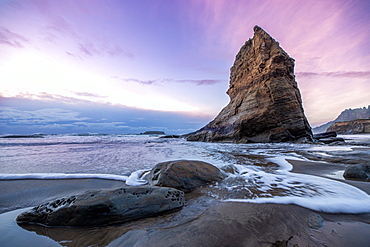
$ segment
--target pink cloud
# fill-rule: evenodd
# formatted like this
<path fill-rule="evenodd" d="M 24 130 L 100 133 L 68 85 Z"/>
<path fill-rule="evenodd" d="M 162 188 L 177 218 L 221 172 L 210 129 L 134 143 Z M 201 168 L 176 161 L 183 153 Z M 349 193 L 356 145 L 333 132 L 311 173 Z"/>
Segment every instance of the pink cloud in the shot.
<path fill-rule="evenodd" d="M 243 1 L 212 0 L 198 1 L 194 0 L 183 10 L 194 26 L 200 26 L 202 30 L 199 34 L 205 40 L 207 49 L 224 49 L 237 52 L 243 43 L 253 35 L 253 25 L 259 25 L 274 37 L 290 55 L 296 59 L 298 71 L 312 71 L 318 67 L 323 71 L 348 70 L 354 70 L 358 66 L 365 67 L 369 65 L 369 57 L 362 59 L 364 51 L 368 56 L 370 52 L 363 49 L 367 45 L 370 38 L 370 18 L 358 18 L 356 27 L 351 17 L 358 15 L 365 15 L 366 11 L 362 11 L 360 1 L 340 1 L 336 0 L 318 1 L 299 1 L 283 0 L 279 1 L 271 0 L 261 1 L 257 0 Z M 353 61 L 350 68 L 345 69 L 349 61 Z M 339 61 L 344 64 L 338 68 Z"/>
<path fill-rule="evenodd" d="M 120 81 L 127 82 L 133 82 L 148 85 L 166 83 L 189 83 L 197 85 L 197 86 L 212 85 L 224 82 L 223 80 L 204 79 L 196 80 L 185 79 L 181 80 L 171 79 L 167 79 L 147 80 L 142 80 L 131 78 L 121 78 L 117 76 L 112 76 L 112 78 L 122 80 Z"/>
<path fill-rule="evenodd" d="M 72 92 L 78 96 L 86 97 L 97 98 L 107 98 L 107 96 L 103 96 L 98 94 L 86 92 Z"/>
<path fill-rule="evenodd" d="M 309 78 L 321 76 L 325 77 L 344 78 L 353 78 L 366 79 L 370 79 L 370 71 L 339 71 L 337 72 L 323 72 L 319 73 L 313 72 L 297 72 L 296 75 L 301 78 Z"/>
<path fill-rule="evenodd" d="M 88 43 L 82 44 L 80 42 L 79 47 L 79 51 L 80 51 L 84 54 L 90 56 L 96 55 L 100 55 L 100 54 L 99 50 L 95 47 L 95 45 L 91 43 Z"/>
<path fill-rule="evenodd" d="M 212 85 L 224 82 L 223 80 L 204 79 L 199 79 L 201 80 L 171 80 L 172 82 L 179 83 L 191 83 L 195 84 L 199 86 L 204 85 Z"/>
<path fill-rule="evenodd" d="M 58 48 L 53 50 L 64 49 L 68 56 L 72 54 L 76 57 L 97 56 L 120 57 L 134 59 L 134 54 L 122 47 L 118 40 L 115 40 L 115 35 L 109 36 L 112 33 L 107 32 L 99 25 L 105 25 L 105 18 L 111 14 L 112 9 L 107 8 L 108 3 L 97 1 L 47 1 L 31 0 L 26 2 L 21 1 L 17 3 L 17 8 L 23 13 L 29 13 L 36 17 L 33 23 L 33 27 L 30 27 L 33 39 L 32 43 L 37 44 L 38 48 L 42 46 L 50 47 L 50 44 Z M 28 41 L 22 36 L 11 32 L 3 27 L 0 31 L 0 42 L 13 46 L 22 47 L 22 42 Z M 34 38 L 41 37 L 42 42 Z M 27 26 L 27 23 L 22 23 L 23 27 Z"/>
<path fill-rule="evenodd" d="M 24 47 L 24 43 L 28 43 L 29 42 L 28 39 L 21 35 L 13 32 L 4 27 L 0 26 L 0 44 L 3 44 L 14 47 L 15 48 L 20 48 Z"/>

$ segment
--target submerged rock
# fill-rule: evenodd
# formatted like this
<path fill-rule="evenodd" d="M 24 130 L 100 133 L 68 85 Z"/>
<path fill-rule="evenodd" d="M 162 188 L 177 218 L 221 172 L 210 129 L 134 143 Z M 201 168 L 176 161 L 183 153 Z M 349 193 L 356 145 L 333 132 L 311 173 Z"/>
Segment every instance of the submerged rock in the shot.
<path fill-rule="evenodd" d="M 227 93 L 230 98 L 230 102 L 218 115 L 214 120 L 201 129 L 186 136 L 189 141 L 224 142 L 280 142 L 296 140 L 305 137 L 311 140 L 312 136 L 311 128 L 304 114 L 300 92 L 295 80 L 294 69 L 294 59 L 289 56 L 269 34 L 261 28 L 255 25 L 254 30 L 254 37 L 246 42 L 241 48 L 230 71 L 230 84 Z"/>
<path fill-rule="evenodd" d="M 320 215 L 316 213 L 311 213 L 308 218 L 308 219 L 307 223 L 310 228 L 314 229 L 318 229 L 324 226 L 324 220 L 321 215 Z"/>
<path fill-rule="evenodd" d="M 40 224 L 48 226 L 95 226 L 112 224 L 156 215 L 181 208 L 184 204 L 184 192 L 172 188 L 156 187 L 146 187 L 128 187 L 112 190 L 107 190 L 89 191 L 82 194 L 60 199 L 40 205 L 19 215 L 15 220 L 19 223 L 23 223 Z"/>
<path fill-rule="evenodd" d="M 354 165 L 350 165 L 349 167 L 347 167 L 343 175 L 344 178 L 349 179 L 369 179 L 370 177 L 370 164 L 358 164 Z"/>
<path fill-rule="evenodd" d="M 184 160 L 178 160 L 176 161 L 171 161 L 159 163 L 152 169 L 148 176 L 149 184 L 157 186 L 162 186 L 175 188 L 183 191 L 188 192 L 192 190 L 197 187 L 201 186 L 223 179 L 224 177 L 223 173 L 216 167 L 208 163 L 200 161 Z"/>

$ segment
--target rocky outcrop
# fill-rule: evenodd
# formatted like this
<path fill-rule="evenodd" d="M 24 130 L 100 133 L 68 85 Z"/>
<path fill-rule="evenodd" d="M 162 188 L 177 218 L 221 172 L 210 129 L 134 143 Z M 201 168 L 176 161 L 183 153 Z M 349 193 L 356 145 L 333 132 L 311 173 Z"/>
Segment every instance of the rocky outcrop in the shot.
<path fill-rule="evenodd" d="M 254 37 L 246 42 L 241 48 L 230 71 L 230 84 L 227 93 L 230 98 L 230 102 L 218 115 L 214 120 L 201 129 L 193 133 L 187 134 L 187 140 L 192 141 L 221 142 L 275 142 L 292 141 L 304 137 L 311 139 L 312 134 L 310 126 L 304 114 L 300 92 L 295 80 L 294 69 L 294 59 L 289 56 L 269 34 L 261 28 L 255 25 L 254 30 Z"/>
<path fill-rule="evenodd" d="M 147 135 L 165 135 L 165 132 L 161 131 L 147 131 L 143 133 L 140 134 Z"/>
<path fill-rule="evenodd" d="M 366 109 L 366 107 L 351 109 L 351 108 L 343 110 L 340 114 L 336 119 L 320 126 L 313 128 L 314 133 L 324 132 L 328 130 L 329 127 L 335 123 L 338 122 L 350 121 L 358 119 L 369 119 L 370 117 L 370 104 Z"/>
<path fill-rule="evenodd" d="M 128 187 L 111 190 L 107 190 L 89 191 L 82 194 L 60 199 L 40 205 L 19 215 L 15 220 L 19 223 L 23 223 L 40 224 L 50 226 L 95 226 L 112 224 L 156 215 L 181 208 L 184 204 L 184 192 L 172 188 L 148 187 L 142 187 Z"/>
<path fill-rule="evenodd" d="M 162 136 L 159 138 L 166 139 L 177 138 L 181 138 L 181 136 L 179 135 L 164 135 L 166 136 Z"/>
<path fill-rule="evenodd" d="M 334 131 L 340 134 L 366 134 L 370 133 L 370 119 L 357 119 L 357 120 L 342 122 L 337 122 L 332 125 L 328 128 L 328 131 Z"/>
<path fill-rule="evenodd" d="M 353 121 L 351 120 L 361 119 L 365 119 L 370 118 L 370 106 L 369 104 L 368 108 L 364 107 L 360 108 L 356 108 L 352 109 L 351 108 L 343 110 L 341 113 L 334 121 L 334 122 Z"/>
<path fill-rule="evenodd" d="M 351 165 L 348 167 L 346 169 L 343 175 L 344 178 L 349 179 L 370 179 L 370 164 L 357 164 L 355 165 Z"/>
<path fill-rule="evenodd" d="M 147 178 L 150 184 L 156 186 L 162 186 L 175 188 L 183 191 L 188 192 L 192 190 L 197 187 L 201 186 L 220 180 L 224 178 L 224 176 L 220 170 L 216 167 L 208 163 L 200 161 L 182 160 L 175 161 L 171 161 L 159 163 L 153 167 Z"/>
<path fill-rule="evenodd" d="M 334 143 L 338 144 L 340 143 L 344 143 L 344 139 L 339 137 L 337 137 L 337 133 L 333 131 L 329 132 L 327 132 L 316 134 L 313 135 L 313 139 L 314 139 L 323 143 L 328 144 Z"/>

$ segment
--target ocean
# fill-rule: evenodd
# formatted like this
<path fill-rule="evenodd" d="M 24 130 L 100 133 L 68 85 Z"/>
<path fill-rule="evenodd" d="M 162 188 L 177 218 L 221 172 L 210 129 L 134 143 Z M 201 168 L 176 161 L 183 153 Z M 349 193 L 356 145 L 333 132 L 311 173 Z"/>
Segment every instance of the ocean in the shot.
<path fill-rule="evenodd" d="M 370 212 L 370 195 L 355 187 L 340 181 L 342 174 L 325 174 L 337 179 L 295 173 L 291 172 L 293 166 L 287 161 L 292 160 L 311 161 L 308 157 L 312 156 L 329 158 L 344 154 L 353 152 L 369 154 L 370 150 L 354 144 L 360 140 L 369 143 L 370 135 L 344 136 L 349 141 L 349 145 L 324 145 L 281 143 L 249 144 L 217 143 L 189 142 L 183 139 L 165 139 L 152 135 L 111 135 L 89 134 L 83 135 L 72 134 L 68 135 L 44 135 L 40 138 L 0 138 L 0 180 L 29 179 L 67 179 L 98 178 L 125 181 L 127 185 L 132 186 L 145 184 L 145 180 L 139 179 L 142 173 L 148 171 L 157 163 L 166 161 L 183 159 L 204 161 L 214 165 L 221 169 L 228 176 L 223 181 L 205 187 L 203 191 L 207 195 L 220 201 L 232 201 L 258 203 L 271 203 L 294 204 L 318 211 L 333 213 L 361 213 Z"/>

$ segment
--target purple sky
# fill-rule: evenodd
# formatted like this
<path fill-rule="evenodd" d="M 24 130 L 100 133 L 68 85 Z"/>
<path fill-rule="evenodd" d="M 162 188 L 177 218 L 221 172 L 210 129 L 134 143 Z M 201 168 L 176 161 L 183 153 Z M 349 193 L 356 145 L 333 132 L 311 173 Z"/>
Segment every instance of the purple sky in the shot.
<path fill-rule="evenodd" d="M 28 120 L 28 127 L 37 124 L 30 118 L 30 114 L 43 119 L 49 124 L 43 125 L 45 129 L 55 127 L 73 130 L 73 123 L 86 123 L 86 132 L 90 123 L 104 120 L 108 123 L 121 122 L 116 126 L 141 127 L 139 122 L 133 123 L 135 118 L 146 119 L 149 124 L 148 112 L 158 116 L 177 117 L 179 126 L 169 126 L 165 118 L 148 128 L 166 128 L 170 132 L 188 132 L 200 127 L 212 119 L 229 101 L 226 91 L 228 87 L 229 70 L 237 53 L 244 42 L 253 36 L 253 25 L 259 25 L 275 38 L 290 56 L 296 60 L 296 76 L 302 96 L 306 115 L 313 126 L 332 120 L 344 109 L 370 105 L 370 1 L 366 0 L 238 0 L 163 0 L 159 1 L 109 0 L 73 0 L 69 1 L 23 0 L 0 0 L 0 73 L 1 117 L 7 121 L 0 124 L 3 129 L 16 124 L 19 130 Z M 119 121 L 115 117 L 86 115 L 92 105 L 99 105 L 98 109 L 118 109 L 113 114 L 118 114 L 121 107 L 122 115 Z M 73 116 L 60 114 L 62 110 L 73 112 Z M 53 118 L 58 113 L 66 119 Z M 130 107 L 132 114 L 124 115 Z M 28 108 L 24 105 L 27 100 Z"/>

